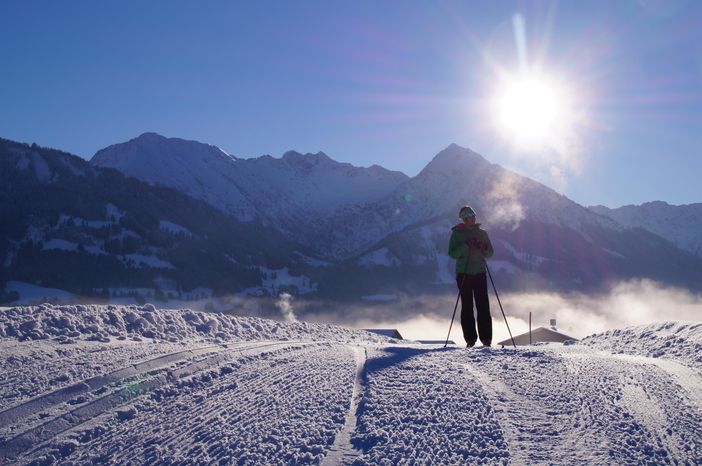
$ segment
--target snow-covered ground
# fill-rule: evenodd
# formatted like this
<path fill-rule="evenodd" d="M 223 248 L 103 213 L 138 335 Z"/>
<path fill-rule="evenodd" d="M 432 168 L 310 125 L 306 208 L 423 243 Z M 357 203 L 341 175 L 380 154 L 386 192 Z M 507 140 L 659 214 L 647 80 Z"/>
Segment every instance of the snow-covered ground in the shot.
<path fill-rule="evenodd" d="M 0 309 L 0 464 L 425 464 L 699 464 L 702 460 L 702 325 L 674 322 L 612 331 L 586 338 L 581 344 L 550 344 L 512 349 L 466 348 L 420 345 L 335 326 L 294 322 L 288 323 L 183 310 L 162 310 L 147 306 L 41 306 Z"/>

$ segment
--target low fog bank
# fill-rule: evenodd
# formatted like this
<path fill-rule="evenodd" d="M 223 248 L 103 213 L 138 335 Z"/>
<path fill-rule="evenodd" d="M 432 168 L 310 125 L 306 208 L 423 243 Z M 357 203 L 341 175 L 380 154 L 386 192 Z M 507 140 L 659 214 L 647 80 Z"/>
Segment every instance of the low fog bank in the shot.
<path fill-rule="evenodd" d="M 544 292 L 502 292 L 500 296 L 513 336 L 528 331 L 529 312 L 532 312 L 532 327 L 549 326 L 549 319 L 556 319 L 559 331 L 578 339 L 611 329 L 673 320 L 702 322 L 702 295 L 648 280 L 635 280 L 614 284 L 605 292 L 597 294 Z M 334 324 L 354 328 L 397 328 L 404 338 L 415 340 L 445 340 L 456 300 L 456 291 L 444 294 L 414 297 L 397 295 L 395 300 L 380 302 L 359 301 L 349 302 L 310 299 L 283 293 L 277 298 L 223 297 L 198 301 L 183 301 L 153 302 L 157 308 L 186 308 L 237 315 L 260 317 L 290 322 L 303 321 Z M 495 294 L 491 288 L 489 292 L 494 331 L 493 338 L 494 344 L 509 337 Z M 460 302 L 450 338 L 459 344 L 464 344 L 460 324 Z"/>
<path fill-rule="evenodd" d="M 543 292 L 526 293 L 520 292 L 499 294 L 513 336 L 528 331 L 529 312 L 532 312 L 532 327 L 548 326 L 550 319 L 556 319 L 558 331 L 578 339 L 611 329 L 671 320 L 702 321 L 702 294 L 696 294 L 684 289 L 672 287 L 648 280 L 635 280 L 611 285 L 606 292 L 596 294 Z M 456 294 L 424 295 L 418 297 L 398 296 L 396 300 L 384 302 L 344 302 L 307 299 L 303 297 L 294 297 L 284 293 L 277 300 L 269 298 L 247 299 L 238 298 L 230 300 L 228 313 L 269 318 L 286 321 L 304 321 L 335 324 L 355 328 L 397 328 L 405 339 L 420 340 L 445 340 L 456 300 Z M 493 328 L 493 343 L 510 338 L 493 290 L 489 290 Z M 450 338 L 458 344 L 464 344 L 460 324 L 460 301 Z"/>
<path fill-rule="evenodd" d="M 702 294 L 695 294 L 687 290 L 664 285 L 648 280 L 635 280 L 612 285 L 607 292 L 594 295 L 575 293 L 540 292 L 536 293 L 506 293 L 499 295 L 513 336 L 528 331 L 529 312 L 532 312 L 532 327 L 548 326 L 550 319 L 556 319 L 559 331 L 579 339 L 592 334 L 612 329 L 672 320 L 693 321 L 702 321 Z M 457 296 L 456 295 L 424 296 L 417 298 L 401 298 L 394 302 L 363 304 L 349 304 L 310 302 L 291 302 L 297 308 L 301 320 L 332 323 L 359 328 L 397 328 L 405 339 L 442 340 L 446 337 Z M 490 300 L 494 331 L 493 342 L 496 343 L 509 337 L 495 294 L 490 289 Z M 464 343 L 460 326 L 460 302 L 451 334 L 451 339 L 460 344 Z"/>

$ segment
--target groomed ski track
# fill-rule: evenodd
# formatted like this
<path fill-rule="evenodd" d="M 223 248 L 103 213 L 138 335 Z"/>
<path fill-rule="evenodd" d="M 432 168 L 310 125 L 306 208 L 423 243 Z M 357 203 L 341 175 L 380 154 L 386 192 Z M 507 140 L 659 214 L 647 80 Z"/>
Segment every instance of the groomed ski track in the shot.
<path fill-rule="evenodd" d="M 336 435 L 334 443 L 331 447 L 329 452 L 322 461 L 322 465 L 328 466 L 353 462 L 361 452 L 353 446 L 351 439 L 351 435 L 355 432 L 357 425 L 358 408 L 363 387 L 363 378 L 367 357 L 365 349 L 354 347 L 356 367 L 353 388 L 348 411 L 346 415 L 344 425 L 340 432 Z"/>
<path fill-rule="evenodd" d="M 255 341 L 188 347 L 132 343 L 128 352 L 122 344 L 93 343 L 65 364 L 75 364 L 77 359 L 103 361 L 104 352 L 114 351 L 112 363 L 92 366 L 86 379 L 65 381 L 64 386 L 39 392 L 12 392 L 12 383 L 30 387 L 31 368 L 7 375 L 0 387 L 6 401 L 0 414 L 0 463 L 7 464 L 108 464 L 539 464 L 699 464 L 702 460 L 702 377 L 699 371 L 675 360 L 610 354 L 581 345 L 549 345 L 515 349 L 462 348 L 419 345 L 338 343 L 330 341 Z M 60 350 L 61 346 L 44 341 L 34 352 Z M 4 346 L 21 355 L 28 342 Z"/>
<path fill-rule="evenodd" d="M 234 358 L 258 354 L 282 346 L 280 342 L 244 343 L 206 346 L 172 353 L 135 364 L 104 375 L 90 378 L 69 386 L 37 397 L 0 413 L 0 425 L 7 426 L 20 421 L 31 426 L 31 420 L 36 419 L 39 413 L 61 403 L 80 406 L 59 414 L 47 421 L 39 421 L 36 425 L 0 444 L 0 459 L 12 459 L 37 444 L 50 439 L 61 433 L 72 429 L 89 421 L 94 417 L 131 401 L 138 396 L 192 376 L 203 370 L 215 368 L 225 362 Z M 38 419 L 50 416 L 43 414 Z"/>

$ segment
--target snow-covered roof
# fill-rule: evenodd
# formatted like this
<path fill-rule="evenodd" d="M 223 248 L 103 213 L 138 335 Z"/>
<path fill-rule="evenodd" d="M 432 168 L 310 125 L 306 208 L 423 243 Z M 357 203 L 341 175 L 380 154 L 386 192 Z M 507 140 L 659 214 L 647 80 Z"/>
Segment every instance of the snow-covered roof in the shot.
<path fill-rule="evenodd" d="M 403 339 L 403 338 L 397 329 L 363 329 L 366 331 L 377 334 L 392 338 L 399 339 Z"/>
<path fill-rule="evenodd" d="M 567 340 L 573 340 L 577 341 L 577 339 L 559 332 L 543 327 L 539 327 L 531 331 L 531 343 L 544 342 L 559 342 L 561 343 Z M 525 333 L 514 337 L 515 345 L 530 345 L 530 339 L 529 332 Z M 512 345 L 511 339 L 506 339 L 496 344 L 499 345 L 506 345 L 504 346 Z"/>

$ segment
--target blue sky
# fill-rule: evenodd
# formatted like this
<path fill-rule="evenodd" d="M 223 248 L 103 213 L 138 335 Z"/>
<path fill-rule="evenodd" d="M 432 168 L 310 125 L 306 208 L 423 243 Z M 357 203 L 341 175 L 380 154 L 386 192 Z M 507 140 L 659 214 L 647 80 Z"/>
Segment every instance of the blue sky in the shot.
<path fill-rule="evenodd" d="M 452 142 L 474 149 L 489 159 L 547 184 L 580 203 L 611 206 L 661 199 L 676 204 L 702 202 L 702 67 L 702 1 L 646 0 L 533 2 L 369 1 L 345 2 L 316 1 L 196 2 L 171 1 L 45 2 L 8 0 L 0 3 L 0 103 L 0 137 L 58 148 L 89 158 L 99 149 L 149 131 L 215 144 L 237 156 L 279 155 L 290 149 L 306 152 L 324 151 L 334 159 L 364 166 L 376 163 L 414 176 L 438 152 Z M 579 123 L 572 133 L 577 143 L 564 154 L 549 148 L 527 150 L 514 144 L 492 124 L 489 102 L 499 75 L 520 70 L 514 15 L 523 19 L 529 67 L 544 69 L 567 84 L 578 101 Z"/>

